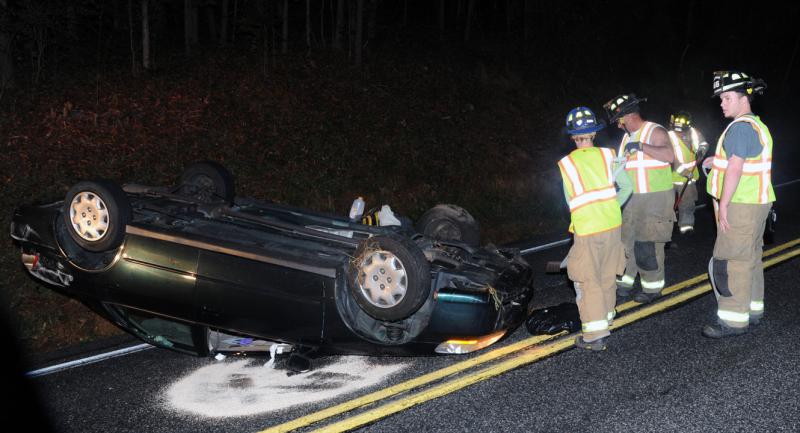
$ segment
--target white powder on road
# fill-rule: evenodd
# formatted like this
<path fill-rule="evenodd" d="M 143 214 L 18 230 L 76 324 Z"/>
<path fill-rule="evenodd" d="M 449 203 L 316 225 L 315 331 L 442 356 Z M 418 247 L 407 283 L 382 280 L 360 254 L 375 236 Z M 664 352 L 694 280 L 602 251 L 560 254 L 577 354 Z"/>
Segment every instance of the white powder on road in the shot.
<path fill-rule="evenodd" d="M 197 415 L 214 418 L 256 415 L 281 410 L 297 405 L 308 404 L 337 397 L 384 382 L 387 377 L 405 368 L 406 364 L 383 365 L 369 363 L 367 357 L 340 357 L 338 362 L 304 373 L 287 376 L 286 371 L 263 366 L 263 360 L 250 359 L 221 362 L 202 367 L 168 387 L 165 393 L 166 401 L 172 408 Z"/>

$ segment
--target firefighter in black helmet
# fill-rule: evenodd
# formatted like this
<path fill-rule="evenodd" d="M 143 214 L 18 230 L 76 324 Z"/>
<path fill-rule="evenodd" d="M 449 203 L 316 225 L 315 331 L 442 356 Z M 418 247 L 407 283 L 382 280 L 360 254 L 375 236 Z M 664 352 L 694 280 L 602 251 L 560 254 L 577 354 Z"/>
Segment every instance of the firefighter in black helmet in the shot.
<path fill-rule="evenodd" d="M 639 112 L 639 104 L 646 100 L 637 98 L 634 94 L 622 94 L 609 101 L 604 105 L 610 121 L 626 132 L 619 146 L 619 154 L 628 154 L 625 170 L 633 182 L 634 192 L 623 210 L 622 235 L 627 259 L 625 273 L 617 282 L 617 291 L 619 296 L 628 296 L 633 289 L 636 276 L 640 276 L 641 291 L 634 296 L 635 301 L 643 303 L 651 302 L 660 296 L 665 284 L 664 247 L 671 239 L 675 217 L 673 209 L 674 199 L 671 165 L 675 157 L 665 127 L 643 119 Z"/>
<path fill-rule="evenodd" d="M 767 217 L 775 198 L 771 180 L 771 168 L 773 141 L 769 130 L 760 118 L 752 113 L 751 104 L 753 97 L 764 92 L 767 84 L 741 71 L 714 72 L 713 97 L 720 97 L 723 115 L 732 120 L 718 140 L 714 156 L 705 159 L 703 168 L 710 168 L 707 181 L 707 192 L 712 196 L 717 220 L 717 236 L 709 268 L 711 280 L 717 300 L 717 320 L 703 328 L 702 334 L 712 339 L 745 334 L 750 326 L 758 323 L 764 316 L 764 284 L 762 258 L 763 238 Z"/>

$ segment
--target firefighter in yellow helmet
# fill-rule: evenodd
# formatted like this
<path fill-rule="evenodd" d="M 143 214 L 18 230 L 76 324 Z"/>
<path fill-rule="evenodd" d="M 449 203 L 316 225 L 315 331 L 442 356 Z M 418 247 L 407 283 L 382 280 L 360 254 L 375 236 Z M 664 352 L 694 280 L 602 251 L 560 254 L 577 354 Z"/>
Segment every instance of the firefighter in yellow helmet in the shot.
<path fill-rule="evenodd" d="M 695 206 L 698 197 L 695 183 L 699 178 L 699 172 L 696 159 L 698 155 L 705 155 L 708 145 L 702 133 L 692 125 L 692 115 L 684 110 L 670 116 L 670 129 L 668 133 L 676 159 L 673 164 L 673 183 L 676 196 L 676 203 L 678 214 L 678 223 L 679 233 L 684 234 L 693 231 L 695 218 L 694 216 Z"/>
<path fill-rule="evenodd" d="M 764 282 L 762 262 L 763 238 L 767 216 L 776 197 L 771 182 L 771 168 L 773 141 L 769 130 L 759 117 L 752 113 L 751 104 L 753 97 L 766 89 L 766 83 L 739 71 L 714 72 L 713 97 L 720 96 L 723 115 L 732 120 L 718 140 L 714 156 L 706 159 L 703 164 L 704 168 L 710 167 L 707 182 L 707 192 L 712 196 L 717 220 L 717 235 L 712 258 L 709 264 L 709 273 L 717 300 L 717 320 L 703 328 L 702 334 L 712 339 L 745 334 L 751 324 L 757 324 L 764 316 Z"/>
<path fill-rule="evenodd" d="M 577 347 L 596 351 L 605 349 L 610 324 L 615 315 L 616 297 L 615 277 L 623 273 L 625 262 L 624 251 L 620 231 L 622 220 L 620 205 L 630 195 L 631 187 L 624 170 L 616 171 L 622 175 L 618 181 L 621 190 L 618 195 L 615 186 L 615 154 L 613 150 L 594 146 L 593 140 L 596 133 L 605 126 L 598 122 L 594 113 L 588 107 L 576 107 L 568 113 L 566 121 L 567 131 L 577 148 L 560 160 L 558 164 L 563 181 L 565 197 L 570 209 L 571 222 L 569 230 L 575 237 L 567 258 L 567 269 L 569 277 L 574 283 L 577 304 L 582 324 L 582 335 L 577 337 L 575 343 Z"/>
<path fill-rule="evenodd" d="M 660 296 L 665 284 L 664 247 L 671 239 L 675 217 L 673 209 L 674 199 L 671 166 L 674 160 L 674 153 L 666 129 L 662 126 L 643 119 L 639 112 L 639 104 L 647 99 L 638 99 L 635 94 L 622 94 L 607 102 L 604 106 L 611 122 L 615 122 L 625 132 L 619 147 L 619 153 L 628 155 L 625 168 L 634 186 L 633 194 L 623 211 L 622 234 L 627 260 L 625 273 L 617 282 L 618 295 L 625 297 L 631 293 L 637 275 L 640 275 L 641 292 L 636 293 L 634 300 L 641 303 L 649 303 Z"/>

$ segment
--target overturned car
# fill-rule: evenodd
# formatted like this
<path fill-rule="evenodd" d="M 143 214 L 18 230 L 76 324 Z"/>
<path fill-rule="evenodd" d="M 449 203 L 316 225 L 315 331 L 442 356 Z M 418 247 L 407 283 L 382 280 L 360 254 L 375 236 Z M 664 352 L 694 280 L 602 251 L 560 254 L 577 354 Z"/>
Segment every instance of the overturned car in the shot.
<path fill-rule="evenodd" d="M 105 180 L 79 182 L 69 190 L 64 200 L 49 204 L 24 206 L 15 210 L 10 234 L 20 248 L 26 269 L 40 282 L 81 302 L 135 336 L 153 345 L 204 356 L 216 352 L 220 334 L 279 341 L 304 350 L 348 354 L 397 354 L 466 353 L 486 347 L 511 332 L 524 321 L 532 294 L 532 271 L 516 250 L 478 245 L 478 226 L 465 210 L 451 205 L 438 205 L 424 214 L 414 228 L 408 219 L 383 216 L 391 225 L 376 224 L 371 212 L 348 218 L 235 196 L 232 176 L 221 166 L 209 161 L 188 166 L 174 187 L 154 187 L 132 184 L 120 186 Z"/>

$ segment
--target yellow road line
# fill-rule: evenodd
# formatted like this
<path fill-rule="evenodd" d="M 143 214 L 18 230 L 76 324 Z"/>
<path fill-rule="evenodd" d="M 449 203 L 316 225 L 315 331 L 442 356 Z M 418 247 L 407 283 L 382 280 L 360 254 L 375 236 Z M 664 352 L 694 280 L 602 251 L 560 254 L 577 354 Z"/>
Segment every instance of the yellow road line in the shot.
<path fill-rule="evenodd" d="M 428 389 L 332 424 L 313 431 L 315 433 L 345 432 L 365 425 L 433 399 L 438 398 L 479 382 L 499 375 L 516 368 L 536 361 L 569 348 L 575 344 L 572 334 L 545 345 L 530 348 L 524 351 L 519 355 L 472 374 L 456 378 Z M 706 284 L 678 294 L 663 301 L 645 306 L 634 312 L 621 317 L 614 322 L 614 329 L 624 326 L 704 294 L 711 290 L 710 284 Z M 762 265 L 766 268 L 800 255 L 800 248 L 767 261 Z"/>
<path fill-rule="evenodd" d="M 780 245 L 764 252 L 762 257 L 766 257 L 777 253 L 784 250 L 795 246 L 800 244 L 800 238 L 793 240 Z"/>
<path fill-rule="evenodd" d="M 490 361 L 546 341 L 552 340 L 567 333 L 563 330 L 560 334 L 529 337 L 516 343 L 493 350 L 476 357 L 459 362 L 450 366 L 415 378 L 401 383 L 319 411 L 261 431 L 260 433 L 274 433 L 291 431 L 352 410 L 427 384 L 475 367 Z"/>
<path fill-rule="evenodd" d="M 533 336 L 510 345 L 498 348 L 478 356 L 409 380 L 321 410 L 263 430 L 258 433 L 275 433 L 292 431 L 353 410 L 363 406 L 369 405 L 396 395 L 437 381 L 507 355 L 524 350 L 534 345 L 555 339 L 563 334 L 564 332 L 550 336 Z M 670 294 L 708 279 L 707 274 L 702 274 L 664 289 L 664 295 Z M 800 244 L 799 238 L 764 252 L 765 257 Z M 641 305 L 633 300 L 617 306 L 617 311 L 622 312 Z M 625 319 L 621 317 L 615 321 L 620 324 Z"/>
<path fill-rule="evenodd" d="M 424 391 L 398 400 L 335 423 L 323 427 L 312 432 L 342 432 L 354 429 L 428 401 L 449 394 L 466 387 L 501 374 L 528 363 L 544 358 L 574 345 L 573 337 L 564 337 L 556 341 L 543 346 L 538 346 L 527 349 L 517 356 L 466 376 L 457 378 L 432 387 Z"/>

